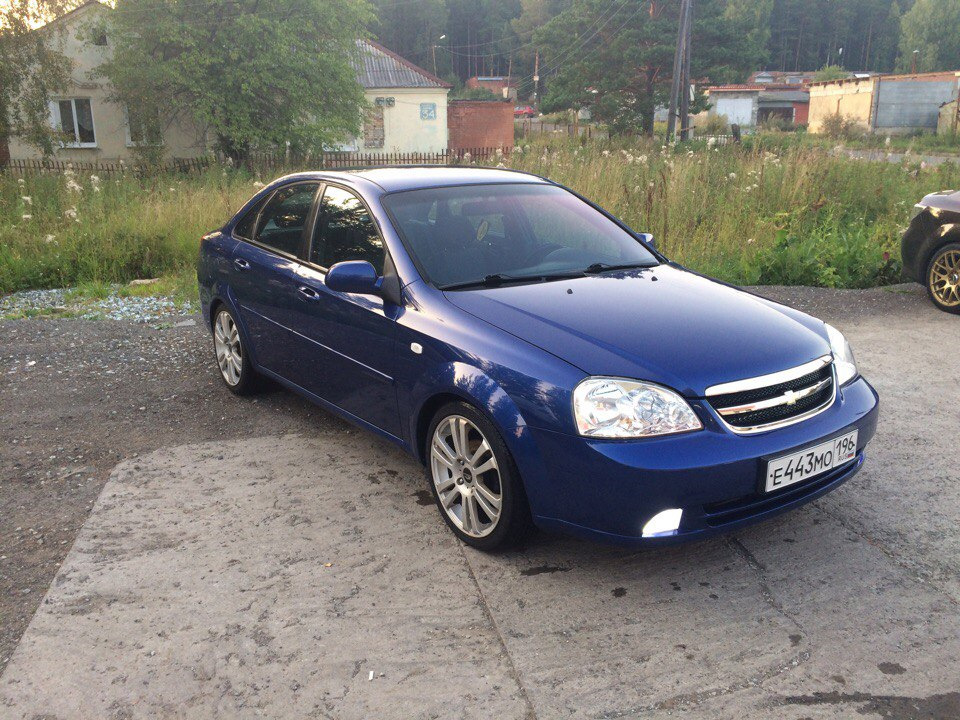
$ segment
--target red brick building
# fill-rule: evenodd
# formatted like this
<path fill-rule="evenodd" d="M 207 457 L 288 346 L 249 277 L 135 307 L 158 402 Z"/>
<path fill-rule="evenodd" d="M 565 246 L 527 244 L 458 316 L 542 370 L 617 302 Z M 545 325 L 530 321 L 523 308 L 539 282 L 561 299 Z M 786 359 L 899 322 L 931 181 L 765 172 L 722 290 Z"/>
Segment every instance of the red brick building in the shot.
<path fill-rule="evenodd" d="M 480 88 L 486 89 L 492 92 L 499 98 L 501 97 L 515 102 L 517 98 L 517 82 L 508 77 L 504 76 L 477 76 L 469 78 L 466 82 L 466 87 L 471 89 Z"/>
<path fill-rule="evenodd" d="M 448 104 L 447 112 L 449 148 L 455 150 L 482 148 L 512 148 L 514 141 L 514 121 L 512 105 L 506 102 L 477 100 L 450 100 Z"/>

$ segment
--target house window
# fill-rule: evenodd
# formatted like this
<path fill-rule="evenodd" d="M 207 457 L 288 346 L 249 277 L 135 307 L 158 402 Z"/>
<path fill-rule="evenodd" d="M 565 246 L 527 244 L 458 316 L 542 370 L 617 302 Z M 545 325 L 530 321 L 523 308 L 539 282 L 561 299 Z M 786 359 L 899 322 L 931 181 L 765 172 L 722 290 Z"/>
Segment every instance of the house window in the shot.
<path fill-rule="evenodd" d="M 364 146 L 368 149 L 378 149 L 384 147 L 385 137 L 383 108 L 379 106 L 374 106 L 368 109 L 364 121 L 363 128 Z"/>
<path fill-rule="evenodd" d="M 436 103 L 420 103 L 420 119 L 425 121 L 430 120 L 437 120 L 437 107 Z"/>
<path fill-rule="evenodd" d="M 64 147 L 86 147 L 91 148 L 97 146 L 93 119 L 91 101 L 85 98 L 55 100 L 50 103 L 51 122 L 55 130 L 62 133 L 64 137 L 63 142 Z"/>
<path fill-rule="evenodd" d="M 131 147 L 138 146 L 160 146 L 163 142 L 159 119 L 156 111 L 132 110 L 125 106 L 124 111 L 126 126 L 126 144 Z"/>

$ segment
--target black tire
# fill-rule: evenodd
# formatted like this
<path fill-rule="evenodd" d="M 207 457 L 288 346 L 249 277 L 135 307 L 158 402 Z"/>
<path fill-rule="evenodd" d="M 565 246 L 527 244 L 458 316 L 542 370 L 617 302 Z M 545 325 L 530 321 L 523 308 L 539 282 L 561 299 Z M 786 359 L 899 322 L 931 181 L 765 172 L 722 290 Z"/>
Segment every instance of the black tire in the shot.
<path fill-rule="evenodd" d="M 214 347 L 214 357 L 218 374 L 226 387 L 233 393 L 240 396 L 253 394 L 259 387 L 258 378 L 252 366 L 236 319 L 230 309 L 225 305 L 220 304 L 215 311 L 212 326 L 212 336 Z M 228 342 L 231 338 L 235 341 L 226 343 L 239 357 L 239 363 L 235 363 L 235 356 L 225 363 L 221 358 L 221 351 L 222 347 L 220 339 L 223 335 L 217 336 L 221 331 L 225 331 L 228 336 Z"/>
<path fill-rule="evenodd" d="M 926 289 L 931 300 L 938 309 L 953 314 L 960 314 L 960 243 L 952 242 L 937 248 L 928 262 L 924 278 Z M 935 267 L 943 268 L 945 265 L 952 268 L 956 271 L 951 274 L 952 284 L 944 288 L 942 281 L 935 273 Z"/>
<path fill-rule="evenodd" d="M 463 402 L 451 402 L 440 408 L 430 422 L 425 442 L 426 474 L 429 487 L 441 516 L 457 537 L 464 543 L 482 551 L 493 552 L 515 547 L 529 535 L 533 527 L 529 506 L 521 478 L 511 455 L 497 429 L 487 417 L 470 404 Z M 490 479 L 492 470 L 465 481 L 462 477 L 456 487 L 467 485 L 467 492 L 478 493 L 478 485 L 499 485 L 490 489 L 499 490 L 500 500 L 499 516 L 493 526 L 480 537 L 464 531 L 445 508 L 434 475 L 433 442 L 439 426 L 443 423 L 457 422 L 457 418 L 466 418 L 478 433 L 471 435 L 470 442 L 477 443 L 477 437 L 486 441 L 496 463 L 497 483 Z M 473 503 L 474 515 L 479 507 L 480 524 L 483 517 L 489 518 L 480 504 Z M 466 500 L 460 495 L 461 515 Z M 489 459 L 489 454 L 479 456 L 480 460 Z M 460 469 L 461 473 L 468 474 L 470 469 Z M 454 515 L 457 505 L 455 501 L 452 505 Z M 478 467 L 487 464 L 478 462 Z"/>

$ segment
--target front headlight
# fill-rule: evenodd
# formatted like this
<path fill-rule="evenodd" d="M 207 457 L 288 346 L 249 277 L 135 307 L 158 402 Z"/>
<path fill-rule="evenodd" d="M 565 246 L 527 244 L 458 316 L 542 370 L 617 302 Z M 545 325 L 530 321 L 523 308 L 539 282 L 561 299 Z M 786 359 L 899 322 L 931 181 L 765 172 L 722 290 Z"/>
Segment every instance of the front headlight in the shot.
<path fill-rule="evenodd" d="M 847 384 L 858 375 L 858 371 L 852 349 L 843 334 L 831 325 L 825 324 L 837 373 L 837 379 L 840 386 Z"/>
<path fill-rule="evenodd" d="M 578 431 L 584 436 L 600 438 L 637 438 L 671 434 L 702 429 L 702 424 L 687 402 L 675 392 L 654 384 L 618 378 L 602 377 L 593 377 L 583 380 L 576 388 L 573 396 L 575 419 Z"/>

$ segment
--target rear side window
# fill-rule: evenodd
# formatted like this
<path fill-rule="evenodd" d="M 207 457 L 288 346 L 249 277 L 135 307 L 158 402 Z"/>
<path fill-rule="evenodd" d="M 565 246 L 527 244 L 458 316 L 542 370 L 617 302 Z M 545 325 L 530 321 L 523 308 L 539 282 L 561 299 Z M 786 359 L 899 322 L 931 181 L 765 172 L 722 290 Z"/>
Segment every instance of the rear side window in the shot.
<path fill-rule="evenodd" d="M 260 215 L 255 240 L 269 247 L 288 254 L 301 255 L 303 230 L 308 220 L 314 197 L 319 187 L 319 183 L 299 183 L 281 188 L 272 196 Z"/>
<path fill-rule="evenodd" d="M 256 219 L 259 213 L 269 199 L 269 194 L 254 205 L 236 225 L 233 232 L 235 236 L 248 240 L 252 240 L 254 235 Z"/>
<path fill-rule="evenodd" d="M 384 247 L 375 225 L 362 202 L 353 193 L 334 186 L 327 186 L 321 203 L 320 214 L 311 249 L 310 262 L 328 268 L 338 262 L 352 260 L 364 260 L 370 262 L 378 272 L 382 274 L 384 261 Z"/>

